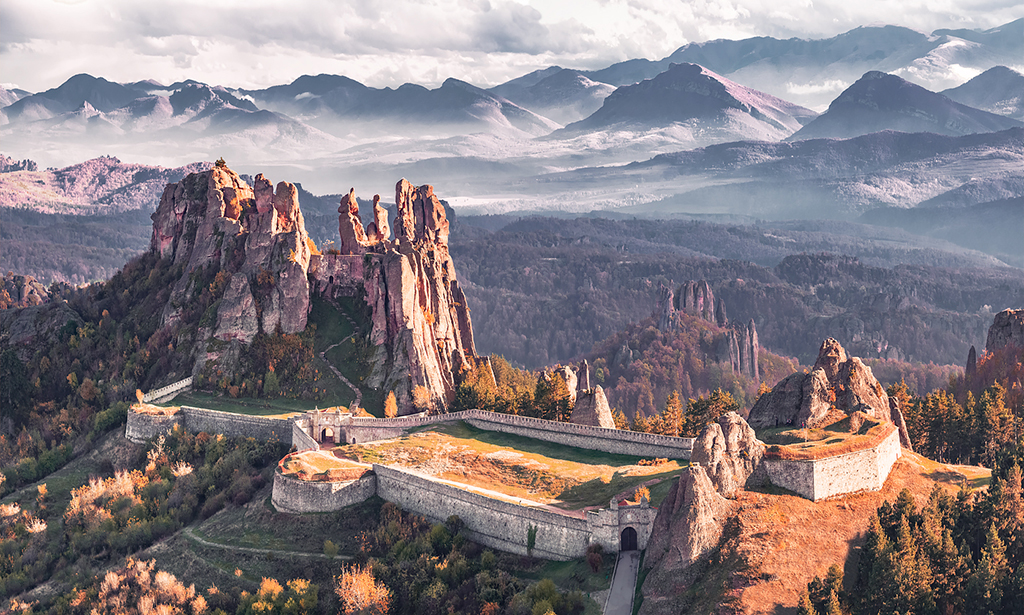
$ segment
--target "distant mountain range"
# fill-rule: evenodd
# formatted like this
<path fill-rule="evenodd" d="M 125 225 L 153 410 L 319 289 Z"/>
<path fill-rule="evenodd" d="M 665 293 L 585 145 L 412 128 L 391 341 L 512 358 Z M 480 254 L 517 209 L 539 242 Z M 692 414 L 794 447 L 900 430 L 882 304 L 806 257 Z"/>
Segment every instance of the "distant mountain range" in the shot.
<path fill-rule="evenodd" d="M 945 96 L 932 92 L 893 75 L 873 71 L 867 73 L 832 102 L 827 111 L 790 136 L 788 140 L 798 140 L 828 137 L 835 138 L 848 138 L 885 130 L 895 130 L 903 132 L 927 132 L 952 136 L 999 131 L 1024 125 L 1018 120 L 994 114 L 958 103 Z"/>
<path fill-rule="evenodd" d="M 1024 196 L 1024 167 L 1018 164 L 1024 76 L 1002 64 L 1024 59 L 1024 19 L 987 31 L 938 31 L 929 35 L 893 26 L 859 28 L 833 38 L 815 41 L 762 38 L 689 44 L 660 61 L 632 60 L 592 72 L 548 66 L 486 90 L 453 78 L 433 89 L 414 84 L 376 89 L 340 75 L 303 76 L 288 84 L 256 90 L 230 89 L 189 80 L 166 85 L 150 80 L 121 84 L 83 74 L 42 93 L 0 89 L 0 148 L 14 159 L 32 158 L 47 166 L 67 166 L 103 155 L 173 168 L 223 157 L 241 172 L 267 171 L 322 193 L 341 193 L 359 182 L 363 193 L 387 192 L 399 176 L 438 184 L 455 203 L 485 211 L 621 209 L 647 215 L 652 212 L 850 218 L 878 206 L 916 207 L 937 198 L 959 207 Z M 720 150 L 757 158 L 775 146 L 794 159 L 766 157 L 757 168 L 725 160 L 712 170 L 670 166 L 667 176 L 651 176 L 645 162 L 659 155 L 705 157 Z M 976 141 L 995 157 L 988 160 L 966 145 L 939 158 L 930 147 L 946 148 L 936 135 L 958 136 L 993 133 Z M 941 94 L 924 87 L 932 75 L 962 74 L 966 68 L 986 72 Z M 821 94 L 832 102 L 821 115 L 803 103 Z M 870 144 L 879 150 L 856 164 L 848 153 Z M 787 174 L 764 178 L 743 176 L 774 165 Z M 879 170 L 867 170 L 878 159 L 887 161 Z M 850 140 L 825 145 L 819 138 Z M 4 194 L 3 203 L 23 198 Z"/>
<path fill-rule="evenodd" d="M 960 86 L 943 91 L 942 94 L 959 103 L 1022 121 L 1024 121 L 1024 76 L 1019 72 L 1003 66 L 996 66 L 977 76 Z"/>
<path fill-rule="evenodd" d="M 695 133 L 694 140 L 700 144 L 741 140 L 781 140 L 817 116 L 813 111 L 738 84 L 696 64 L 673 64 L 665 71 L 640 83 L 620 87 L 605 99 L 601 108 L 585 119 L 571 124 L 553 136 L 603 130 L 649 130 L 675 125 L 691 129 Z"/>
<path fill-rule="evenodd" d="M 988 30 L 937 30 L 930 34 L 898 26 L 860 27 L 828 39 L 812 40 L 759 37 L 740 40 L 716 40 L 685 45 L 662 60 L 654 61 L 639 59 L 622 62 L 603 69 L 584 73 L 591 79 L 615 85 L 626 85 L 650 78 L 666 70 L 671 63 L 695 63 L 745 85 L 812 108 L 822 108 L 840 91 L 869 70 L 895 73 L 932 90 L 944 89 L 960 83 L 952 67 L 982 71 L 997 65 L 1021 66 L 1024 56 L 1024 18 L 1001 26 Z"/>

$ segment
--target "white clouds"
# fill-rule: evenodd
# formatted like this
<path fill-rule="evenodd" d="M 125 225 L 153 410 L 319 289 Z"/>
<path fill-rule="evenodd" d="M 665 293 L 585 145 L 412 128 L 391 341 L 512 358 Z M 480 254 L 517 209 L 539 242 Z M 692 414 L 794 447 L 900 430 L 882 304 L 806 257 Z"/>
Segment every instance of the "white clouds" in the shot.
<path fill-rule="evenodd" d="M 580 0 L 553 2 L 549 0 L 295 0 L 286 3 L 267 0 L 169 0 L 161 1 L 115 0 L 3 0 L 0 4 L 0 77 L 35 91 L 55 86 L 74 73 L 85 72 L 123 82 L 151 78 L 167 83 L 187 78 L 231 86 L 261 87 L 320 72 L 344 74 L 373 86 L 396 86 L 407 80 L 434 86 L 451 76 L 486 86 L 550 64 L 593 69 L 634 57 L 661 58 L 690 41 L 765 35 L 815 37 L 829 36 L 878 19 L 927 31 L 942 27 L 988 28 L 1013 20 L 1023 12 L 1020 3 L 1001 0 L 908 0 L 902 3 L 831 0 Z"/>

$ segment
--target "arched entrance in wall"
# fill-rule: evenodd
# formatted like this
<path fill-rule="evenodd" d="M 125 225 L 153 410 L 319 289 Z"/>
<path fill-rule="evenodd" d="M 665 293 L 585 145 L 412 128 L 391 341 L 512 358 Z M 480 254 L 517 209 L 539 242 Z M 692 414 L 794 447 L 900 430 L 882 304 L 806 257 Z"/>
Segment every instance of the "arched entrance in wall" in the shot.
<path fill-rule="evenodd" d="M 633 551 L 638 550 L 638 539 L 636 530 L 631 527 L 627 527 L 621 532 L 620 551 Z"/>
<path fill-rule="evenodd" d="M 334 432 L 333 428 L 329 427 L 324 427 L 321 432 L 320 442 L 334 442 Z"/>

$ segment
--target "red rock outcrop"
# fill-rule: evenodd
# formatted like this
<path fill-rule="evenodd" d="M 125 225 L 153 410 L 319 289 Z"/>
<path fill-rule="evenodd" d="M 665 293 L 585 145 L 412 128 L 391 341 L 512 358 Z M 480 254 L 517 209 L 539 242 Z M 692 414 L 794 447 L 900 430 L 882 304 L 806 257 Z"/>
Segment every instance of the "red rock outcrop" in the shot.
<path fill-rule="evenodd" d="M 456 375 L 462 366 L 475 366 L 478 362 L 466 298 L 458 282 L 448 247 L 449 225 L 444 208 L 429 185 L 416 187 L 403 179 L 396 186 L 397 214 L 394 221 L 395 237 L 391 240 L 386 211 L 374 198 L 374 220 L 365 231 L 360 220 L 354 191 L 343 197 L 339 210 L 340 254 L 319 259 L 316 276 L 318 288 L 348 283 L 338 273 L 344 264 L 350 271 L 361 270 L 363 295 L 371 310 L 372 328 L 369 339 L 376 348 L 369 386 L 395 390 L 401 413 L 413 411 L 412 394 L 419 386 L 427 390 L 431 409 L 443 411 L 454 399 Z M 359 263 L 349 263 L 354 256 L 362 256 Z"/>
<path fill-rule="evenodd" d="M 231 363 L 239 352 L 237 344 L 249 344 L 259 331 L 293 333 L 304 330 L 309 309 L 309 284 L 306 276 L 310 258 L 309 239 L 305 229 L 295 186 L 281 181 L 275 190 L 262 174 L 254 178 L 255 190 L 227 167 L 216 167 L 208 171 L 190 174 L 180 182 L 167 185 L 153 219 L 151 249 L 183 266 L 183 273 L 173 288 L 163 312 L 164 323 L 174 323 L 204 277 L 199 272 L 218 271 L 228 278 L 216 307 L 215 321 L 201 323 L 200 339 L 234 343 L 229 348 L 207 353 L 199 348 L 195 372 L 202 370 L 208 360 L 215 365 Z"/>
<path fill-rule="evenodd" d="M 677 602 L 692 581 L 686 570 L 703 558 L 719 544 L 725 522 L 731 513 L 734 506 L 717 491 L 703 466 L 691 466 L 683 472 L 659 508 L 653 527 L 643 567 L 650 570 L 642 587 L 644 598 L 640 611 L 644 615 L 680 612 Z"/>
<path fill-rule="evenodd" d="M 837 340 L 829 338 L 823 342 L 813 369 L 807 374 L 797 373 L 785 378 L 755 403 L 747 420 L 754 428 L 787 425 L 814 427 L 826 425 L 847 415 L 859 411 L 876 420 L 892 422 L 889 398 L 868 367 L 857 357 L 848 358 L 846 352 Z"/>
<path fill-rule="evenodd" d="M 718 491 L 725 496 L 733 496 L 738 489 L 746 486 L 750 480 L 758 480 L 758 471 L 766 446 L 756 438 L 754 431 L 744 419 L 734 412 L 723 414 L 716 422 L 709 423 L 695 439 L 690 461 L 705 468 Z"/>

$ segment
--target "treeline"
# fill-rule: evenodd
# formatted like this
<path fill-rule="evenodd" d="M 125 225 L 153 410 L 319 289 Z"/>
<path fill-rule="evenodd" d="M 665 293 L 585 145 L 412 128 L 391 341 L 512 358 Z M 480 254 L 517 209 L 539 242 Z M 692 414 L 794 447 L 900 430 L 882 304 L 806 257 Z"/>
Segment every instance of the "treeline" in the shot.
<path fill-rule="evenodd" d="M 987 491 L 976 492 L 965 487 L 954 497 L 936 485 L 925 505 L 918 509 L 912 495 L 905 489 L 893 504 L 885 502 L 871 519 L 857 566 L 856 582 L 844 589 L 842 569 L 835 565 L 824 579 L 814 578 L 800 601 L 799 615 L 903 613 L 926 615 L 1014 615 L 1020 612 L 1024 599 L 1024 505 L 1019 462 L 1024 458 L 1024 449 L 1018 448 L 1015 455 L 1004 455 L 994 471 L 992 483 Z"/>
<path fill-rule="evenodd" d="M 944 387 L 916 397 L 905 381 L 892 385 L 886 390 L 899 400 L 915 451 L 935 460 L 963 464 L 981 464 L 991 468 L 1003 450 L 1016 445 L 1024 439 L 1024 392 L 1021 385 L 1024 374 L 1020 348 L 1009 346 L 992 353 L 983 353 L 973 374 L 955 374 Z"/>

